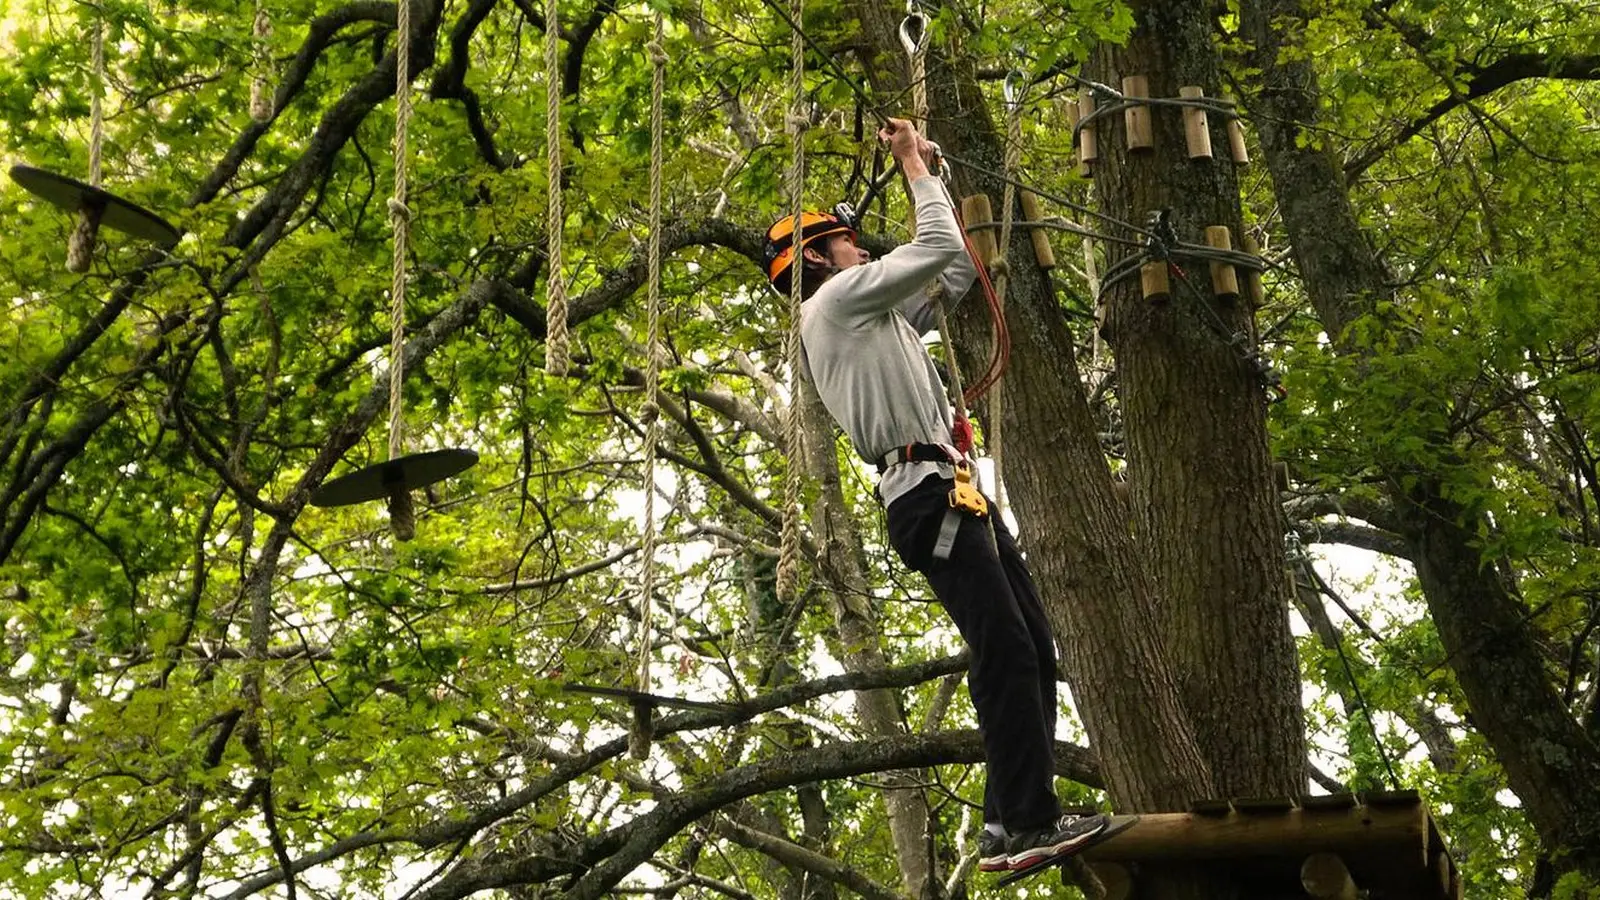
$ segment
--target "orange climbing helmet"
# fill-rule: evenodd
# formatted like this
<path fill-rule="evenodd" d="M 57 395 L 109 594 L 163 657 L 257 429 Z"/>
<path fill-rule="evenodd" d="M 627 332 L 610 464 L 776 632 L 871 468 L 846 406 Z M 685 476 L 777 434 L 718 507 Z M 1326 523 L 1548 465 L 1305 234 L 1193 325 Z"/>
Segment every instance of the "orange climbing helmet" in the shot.
<path fill-rule="evenodd" d="M 841 233 L 848 234 L 854 242 L 858 233 L 847 220 L 831 213 L 805 211 L 800 218 L 800 241 L 797 249 L 794 239 L 795 216 L 790 215 L 778 220 L 768 229 L 764 249 L 769 282 L 780 294 L 788 294 L 792 267 L 799 252 L 818 238 Z"/>

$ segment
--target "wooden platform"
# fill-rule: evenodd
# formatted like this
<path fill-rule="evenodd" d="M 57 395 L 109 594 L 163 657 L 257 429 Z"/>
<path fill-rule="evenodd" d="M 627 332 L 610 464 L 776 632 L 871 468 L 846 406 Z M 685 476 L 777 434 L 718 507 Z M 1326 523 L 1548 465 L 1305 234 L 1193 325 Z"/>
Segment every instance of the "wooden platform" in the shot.
<path fill-rule="evenodd" d="M 1240 882 L 1246 897 L 1367 898 L 1371 900 L 1461 900 L 1461 878 L 1433 818 L 1415 791 L 1289 798 L 1210 800 L 1195 802 L 1191 812 L 1143 814 L 1139 823 L 1121 835 L 1084 852 L 1083 857 L 1106 885 L 1110 900 L 1134 896 L 1141 872 L 1186 867 L 1223 869 Z"/>

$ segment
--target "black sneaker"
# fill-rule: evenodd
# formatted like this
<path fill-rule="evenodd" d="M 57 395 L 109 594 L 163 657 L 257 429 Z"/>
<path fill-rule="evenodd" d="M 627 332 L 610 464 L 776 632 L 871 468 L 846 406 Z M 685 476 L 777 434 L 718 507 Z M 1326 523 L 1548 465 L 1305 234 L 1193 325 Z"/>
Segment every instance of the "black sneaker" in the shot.
<path fill-rule="evenodd" d="M 1008 844 L 1009 854 L 1007 858 L 1008 868 L 1013 871 L 1029 869 L 1068 855 L 1080 848 L 1108 825 L 1109 819 L 1106 815 L 1098 814 L 1084 816 L 1069 814 L 1044 827 L 1023 831 L 1011 837 Z"/>
<path fill-rule="evenodd" d="M 978 838 L 979 857 L 978 866 L 979 871 L 986 872 L 1006 871 L 1010 868 L 1009 859 L 1009 836 L 995 834 L 986 830 L 981 832 Z"/>

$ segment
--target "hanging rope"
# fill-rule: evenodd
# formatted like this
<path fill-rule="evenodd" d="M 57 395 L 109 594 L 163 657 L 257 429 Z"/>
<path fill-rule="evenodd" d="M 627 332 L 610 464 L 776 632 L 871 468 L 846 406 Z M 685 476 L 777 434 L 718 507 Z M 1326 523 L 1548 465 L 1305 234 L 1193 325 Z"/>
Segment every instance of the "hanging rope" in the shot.
<path fill-rule="evenodd" d="M 798 254 L 790 268 L 789 314 L 790 322 L 784 350 L 791 376 L 790 400 L 784 425 L 784 441 L 788 459 L 776 590 L 780 603 L 791 606 L 798 597 L 800 541 L 799 521 L 803 471 L 803 452 L 801 436 L 802 392 L 802 358 L 800 326 L 804 261 L 802 254 Z M 805 168 L 804 135 L 810 124 L 806 111 L 803 74 L 805 43 L 803 34 L 796 28 L 791 37 L 791 69 L 788 85 L 791 101 L 787 124 L 792 140 L 792 156 L 787 178 L 791 210 L 794 221 L 792 233 L 799 237 L 804 210 L 804 184 Z M 796 23 L 802 20 L 803 0 L 790 0 L 790 15 Z"/>
<path fill-rule="evenodd" d="M 550 375 L 565 376 L 570 366 L 570 340 L 567 327 L 568 313 L 562 244 L 564 217 L 561 177 L 562 168 L 560 123 L 561 81 L 559 67 L 558 0 L 547 0 L 545 8 L 545 48 L 547 179 L 548 206 L 547 213 L 547 289 L 548 297 L 546 370 Z"/>
<path fill-rule="evenodd" d="M 271 21 L 263 0 L 256 0 L 253 27 L 253 72 L 250 100 L 250 117 L 257 122 L 267 122 L 273 117 L 274 105 L 272 82 L 272 59 L 270 51 Z"/>
<path fill-rule="evenodd" d="M 391 330 L 389 380 L 389 425 L 388 458 L 393 461 L 404 454 L 403 390 L 404 360 L 405 298 L 410 211 L 408 207 L 408 129 L 412 112 L 409 64 L 411 29 L 411 0 L 399 0 L 397 7 L 396 78 L 396 118 L 392 149 L 394 164 L 393 194 L 387 205 L 393 237 L 393 248 L 389 315 Z M 414 533 L 414 511 L 408 490 L 402 489 L 391 492 L 390 512 L 392 529 L 400 540 L 409 540 Z"/>
<path fill-rule="evenodd" d="M 92 73 L 91 98 L 91 128 L 89 154 L 89 184 L 98 189 L 102 183 L 102 161 L 105 126 L 102 97 L 107 80 L 107 74 L 104 50 L 105 34 L 104 10 L 96 5 L 94 24 L 91 37 Z M 75 273 L 87 272 L 91 268 L 96 235 L 104 207 L 90 204 L 80 209 L 72 232 L 69 236 L 66 265 L 68 270 Z"/>
<path fill-rule="evenodd" d="M 973 436 L 960 369 L 958 364 L 943 291 L 935 287 L 934 305 L 947 365 L 950 401 L 954 409 L 953 441 L 962 453 L 970 452 L 973 445 Z M 922 13 L 912 9 L 901 24 L 900 38 L 909 60 L 909 75 L 913 104 L 913 121 L 921 133 L 930 114 L 926 85 L 927 23 Z M 911 231 L 915 234 L 915 209 L 911 213 Z"/>
<path fill-rule="evenodd" d="M 91 100 L 91 132 L 89 168 L 90 185 L 99 189 L 102 183 L 102 161 L 104 134 L 103 94 L 107 79 L 107 71 L 104 51 L 105 35 L 105 23 L 103 13 L 98 7 L 92 37 L 92 58 L 93 84 Z"/>
<path fill-rule="evenodd" d="M 1003 157 L 1003 171 L 1008 177 L 1003 189 L 1001 222 L 996 256 L 990 266 L 993 279 L 997 316 L 1000 322 L 1005 322 L 1006 295 L 1009 279 L 1009 247 L 1013 226 L 1016 191 L 1013 181 L 1015 173 L 1020 164 L 1022 135 L 1020 110 L 1021 104 L 1020 90 L 1013 82 L 1021 73 L 1013 70 L 1004 81 L 1004 97 L 1006 116 L 1006 145 Z M 991 413 L 987 441 L 994 468 L 995 494 L 999 513 L 1004 509 L 1003 449 L 1004 392 L 999 371 L 992 386 Z"/>
<path fill-rule="evenodd" d="M 661 256 L 663 145 L 663 103 L 666 57 L 663 41 L 664 23 L 662 13 L 656 12 L 653 40 L 646 46 L 652 62 L 652 82 L 650 116 L 650 155 L 648 228 L 647 313 L 645 399 L 641 414 L 646 426 L 644 453 L 644 530 L 642 541 L 643 571 L 638 613 L 640 624 L 637 688 L 642 694 L 651 692 L 652 603 L 656 576 L 655 469 L 661 432 L 660 412 L 657 396 L 662 355 L 659 351 L 661 306 Z M 639 714 L 630 735 L 630 753 L 637 759 L 647 758 L 651 733 L 647 714 Z"/>

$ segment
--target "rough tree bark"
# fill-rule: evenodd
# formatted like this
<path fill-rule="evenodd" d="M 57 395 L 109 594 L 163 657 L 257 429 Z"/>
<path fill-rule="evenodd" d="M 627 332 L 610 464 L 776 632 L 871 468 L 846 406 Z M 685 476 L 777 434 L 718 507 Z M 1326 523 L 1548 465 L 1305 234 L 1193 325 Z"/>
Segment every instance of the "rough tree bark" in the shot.
<path fill-rule="evenodd" d="M 1305 790 L 1305 747 L 1297 662 L 1289 624 L 1281 510 L 1278 506 L 1267 442 L 1264 386 L 1239 352 L 1252 344 L 1230 345 L 1232 335 L 1253 339 L 1252 315 L 1246 299 L 1214 295 L 1206 265 L 1184 261 L 1186 277 L 1173 277 L 1168 301 L 1145 301 L 1137 277 L 1108 286 L 1107 336 L 1115 354 L 1118 394 L 1123 414 L 1134 527 L 1143 559 L 1161 587 L 1158 623 L 1179 674 L 1182 697 L 1218 789 L 1230 796 L 1293 795 Z M 1228 226 L 1236 248 L 1243 232 L 1235 164 L 1225 151 L 1209 159 L 1189 160 L 1180 110 L 1149 106 L 1155 148 L 1129 151 L 1123 114 L 1105 115 L 1096 121 L 1102 158 L 1093 165 L 1100 210 L 1125 222 L 1140 224 L 1153 212 L 1168 210 L 1177 239 L 1203 245 L 1207 226 Z M 1211 4 L 1200 2 L 1133 2 L 1136 28 L 1125 46 L 1100 46 L 1089 64 L 1090 77 L 1116 88 L 1129 76 L 1146 76 L 1151 98 L 1178 98 L 1180 86 L 1200 86 L 1210 98 L 1223 94 L 1219 59 L 1210 35 Z M 1211 113 L 1214 148 L 1227 148 L 1224 116 Z"/>
<path fill-rule="evenodd" d="M 855 673 L 877 671 L 888 667 L 876 618 L 870 602 L 870 585 L 860 537 L 850 518 L 844 498 L 834 440 L 834 425 L 810 381 L 803 381 L 795 401 L 802 404 L 802 427 L 805 461 L 809 476 L 821 487 L 808 516 L 822 552 L 820 576 L 825 580 L 835 619 L 836 649 L 847 672 Z M 901 873 L 909 896 L 923 900 L 937 900 L 943 892 L 929 838 L 929 811 L 923 791 L 918 785 L 928 780 L 913 772 L 895 771 L 882 774 L 882 794 Z M 891 737 L 906 734 L 898 696 L 889 689 L 855 691 L 856 714 L 864 732 L 875 737 Z"/>
<path fill-rule="evenodd" d="M 1062 662 L 1116 806 L 1133 811 L 1185 808 L 1190 799 L 1212 794 L 1211 780 L 1178 697 L 1178 682 L 1159 640 L 1155 583 L 1147 574 L 1128 531 L 1124 509 L 1113 495 L 1110 474 L 1082 388 L 1072 341 L 1047 280 L 1029 254 L 1025 239 L 1012 243 L 1008 319 L 1013 338 L 1005 422 L 1008 487 L 1021 527 L 1021 537 L 1063 651 Z M 998 169 L 1002 144 L 970 65 L 957 58 L 947 62 L 935 54 L 929 57 L 930 134 L 953 154 Z M 859 6 L 868 71 L 882 97 L 903 88 L 906 61 L 896 36 L 900 10 L 883 0 L 861 0 Z M 982 301 L 968 301 L 957 315 L 956 340 L 966 351 L 965 363 L 987 358 L 990 330 Z M 1000 185 L 959 171 L 954 189 L 1000 195 Z"/>
<path fill-rule="evenodd" d="M 1405 487 L 1393 460 L 1374 461 L 1388 472 L 1399 531 L 1411 547 L 1419 582 L 1477 728 L 1489 742 L 1547 849 L 1556 852 L 1558 867 L 1600 878 L 1600 747 L 1563 702 L 1543 663 L 1523 605 L 1483 553 L 1476 536 L 1487 532 L 1484 511 L 1447 497 L 1439 473 L 1415 472 Z M 1251 64 L 1260 70 L 1258 91 L 1251 106 L 1297 264 L 1314 308 L 1338 352 L 1359 357 L 1365 352 L 1348 336 L 1348 326 L 1392 294 L 1382 261 L 1356 220 L 1342 174 L 1330 148 L 1300 139 L 1318 120 L 1319 87 L 1314 69 L 1293 41 L 1308 13 L 1297 0 L 1243 0 L 1241 30 L 1252 45 Z M 1417 403 L 1445 403 L 1447 398 L 1418 396 Z M 1439 448 L 1448 461 L 1450 447 Z"/>

